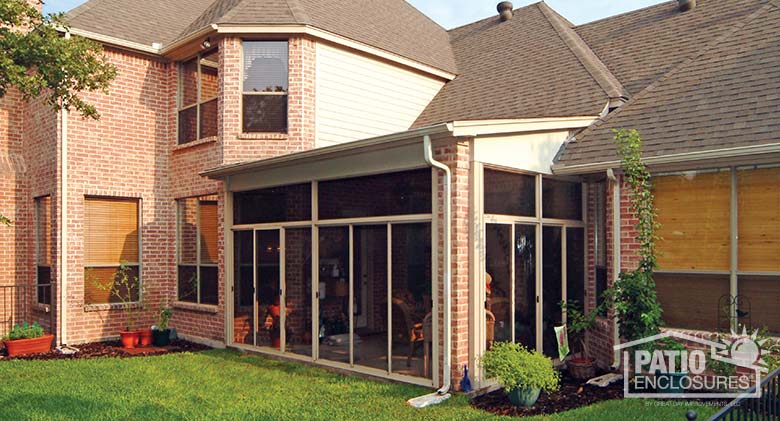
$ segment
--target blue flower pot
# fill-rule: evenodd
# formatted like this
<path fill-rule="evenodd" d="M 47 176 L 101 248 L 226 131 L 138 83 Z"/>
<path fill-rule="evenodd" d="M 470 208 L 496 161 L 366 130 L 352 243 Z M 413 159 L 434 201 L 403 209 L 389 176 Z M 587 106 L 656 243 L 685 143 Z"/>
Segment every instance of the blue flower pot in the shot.
<path fill-rule="evenodd" d="M 530 407 L 534 405 L 537 401 L 540 395 L 541 390 L 537 388 L 517 388 L 512 390 L 507 394 L 511 403 L 517 406 Z"/>
<path fill-rule="evenodd" d="M 682 385 L 683 379 L 688 376 L 688 372 L 682 373 L 662 373 L 658 370 L 656 373 L 656 379 L 657 385 L 656 390 L 661 393 L 676 394 L 681 394 L 685 392 L 685 390 Z"/>

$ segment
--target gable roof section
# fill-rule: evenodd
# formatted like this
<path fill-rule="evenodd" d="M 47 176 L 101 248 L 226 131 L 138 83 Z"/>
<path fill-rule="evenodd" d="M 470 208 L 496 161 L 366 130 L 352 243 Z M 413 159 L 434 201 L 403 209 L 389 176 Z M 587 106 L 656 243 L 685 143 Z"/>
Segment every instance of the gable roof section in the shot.
<path fill-rule="evenodd" d="M 147 45 L 156 42 L 169 45 L 212 24 L 258 26 L 273 25 L 308 25 L 454 74 L 456 67 L 447 31 L 403 0 L 158 0 L 91 0 L 68 14 L 68 21 L 72 27 Z"/>
<path fill-rule="evenodd" d="M 185 28 L 202 14 L 204 10 L 212 4 L 215 0 L 134 0 L 130 1 L 116 0 L 90 0 L 68 12 L 65 18 L 71 27 L 149 46 L 153 43 L 159 43 L 166 45 L 176 40 Z"/>
<path fill-rule="evenodd" d="M 706 46 L 697 54 L 659 79 L 633 98 L 628 104 L 586 129 L 565 147 L 559 159 L 558 168 L 617 161 L 613 130 L 618 128 L 637 129 L 642 136 L 644 156 L 648 158 L 667 155 L 780 143 L 780 12 L 777 2 L 766 4 Z"/>
<path fill-rule="evenodd" d="M 709 42 L 732 29 L 734 25 L 741 21 L 765 4 L 767 0 L 698 0 L 694 11 L 680 13 L 677 0 L 673 0 L 661 4 L 604 19 L 576 27 L 576 31 L 631 94 L 635 94 L 699 51 Z"/>
<path fill-rule="evenodd" d="M 455 80 L 448 82 L 413 125 L 418 127 L 446 121 L 461 120 L 510 119 L 600 115 L 610 99 L 624 95 L 624 89 L 573 30 L 572 25 L 542 2 L 515 10 L 512 20 L 503 22 L 496 16 L 451 30 L 450 35 L 460 75 Z"/>

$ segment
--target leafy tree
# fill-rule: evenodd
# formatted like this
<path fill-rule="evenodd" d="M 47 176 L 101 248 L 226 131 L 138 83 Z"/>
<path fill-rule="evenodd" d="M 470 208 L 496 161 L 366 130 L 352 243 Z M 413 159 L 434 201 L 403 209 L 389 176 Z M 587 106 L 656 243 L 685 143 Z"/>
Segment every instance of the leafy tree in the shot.
<path fill-rule="evenodd" d="M 116 76 L 116 68 L 102 55 L 102 45 L 85 38 L 75 36 L 68 39 L 62 34 L 67 28 L 63 14 L 43 15 L 25 0 L 0 0 L 0 99 L 13 87 L 20 92 L 26 101 L 45 95 L 46 102 L 55 110 L 77 110 L 86 118 L 99 119 L 99 114 L 95 106 L 84 101 L 77 95 L 81 92 L 107 92 L 110 83 Z M 10 225 L 11 221 L 0 214 L 0 224 Z"/>

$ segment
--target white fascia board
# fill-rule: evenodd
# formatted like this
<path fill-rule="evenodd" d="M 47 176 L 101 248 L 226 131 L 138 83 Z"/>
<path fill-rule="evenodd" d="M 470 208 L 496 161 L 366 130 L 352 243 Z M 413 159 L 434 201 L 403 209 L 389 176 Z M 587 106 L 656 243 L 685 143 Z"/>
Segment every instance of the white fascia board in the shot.
<path fill-rule="evenodd" d="M 221 25 L 217 25 L 217 33 L 224 34 L 248 35 L 251 34 L 305 34 L 359 51 L 400 64 L 407 67 L 447 80 L 453 80 L 457 75 L 384 50 L 314 27 L 307 25 L 265 25 L 261 26 L 251 25 Z"/>
<path fill-rule="evenodd" d="M 566 130 L 584 128 L 592 124 L 599 116 L 582 116 L 580 117 L 546 118 L 526 119 L 479 120 L 465 121 L 454 121 L 452 124 L 454 129 L 452 134 L 457 137 L 465 136 L 470 137 L 497 134 L 533 132 L 559 130 Z"/>
<path fill-rule="evenodd" d="M 773 143 L 775 144 L 753 145 L 740 147 L 691 152 L 643 158 L 642 161 L 649 166 L 654 166 L 676 164 L 701 161 L 744 157 L 756 155 L 773 154 L 780 153 L 780 143 Z M 564 164 L 556 164 L 552 167 L 554 174 L 567 175 L 572 175 L 585 174 L 604 171 L 610 168 L 616 168 L 621 166 L 621 162 L 617 160 L 606 161 L 584 164 L 573 165 L 569 166 Z"/>
<path fill-rule="evenodd" d="M 68 28 L 70 29 L 61 28 L 62 32 L 68 32 L 73 35 L 84 37 L 101 43 L 106 44 L 152 54 L 160 54 L 161 50 L 152 46 L 125 40 L 118 38 L 100 34 L 76 28 Z"/>

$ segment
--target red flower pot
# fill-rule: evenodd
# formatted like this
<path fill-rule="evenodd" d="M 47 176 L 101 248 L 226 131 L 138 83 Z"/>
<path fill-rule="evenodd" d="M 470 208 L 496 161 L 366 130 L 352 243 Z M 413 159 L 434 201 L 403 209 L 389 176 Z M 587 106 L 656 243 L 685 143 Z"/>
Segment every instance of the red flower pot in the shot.
<path fill-rule="evenodd" d="M 150 329 L 142 329 L 138 331 L 139 333 L 139 343 L 141 347 L 147 347 L 153 344 L 153 331 Z"/>
<path fill-rule="evenodd" d="M 138 331 L 120 331 L 120 335 L 122 344 L 124 348 L 135 348 L 135 347 L 139 340 L 139 336 L 140 336 Z"/>
<path fill-rule="evenodd" d="M 31 339 L 9 340 L 5 340 L 4 343 L 9 357 L 40 353 L 45 353 L 50 352 L 53 339 L 53 335 L 45 335 L 41 337 Z"/>

